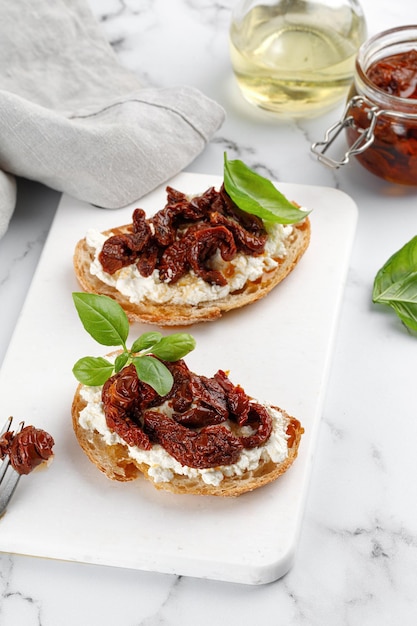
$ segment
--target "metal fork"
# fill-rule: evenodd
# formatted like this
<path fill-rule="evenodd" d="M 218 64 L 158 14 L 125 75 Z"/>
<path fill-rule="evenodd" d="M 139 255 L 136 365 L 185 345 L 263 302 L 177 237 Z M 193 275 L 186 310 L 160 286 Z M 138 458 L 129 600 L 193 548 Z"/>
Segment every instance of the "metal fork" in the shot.
<path fill-rule="evenodd" d="M 0 517 L 4 514 L 9 503 L 13 495 L 21 476 L 11 465 L 9 456 L 7 455 L 0 463 Z M 13 417 L 9 417 L 2 429 L 0 433 L 0 437 L 8 431 L 11 430 L 13 419 Z M 23 428 L 25 422 L 21 422 L 18 432 Z"/>

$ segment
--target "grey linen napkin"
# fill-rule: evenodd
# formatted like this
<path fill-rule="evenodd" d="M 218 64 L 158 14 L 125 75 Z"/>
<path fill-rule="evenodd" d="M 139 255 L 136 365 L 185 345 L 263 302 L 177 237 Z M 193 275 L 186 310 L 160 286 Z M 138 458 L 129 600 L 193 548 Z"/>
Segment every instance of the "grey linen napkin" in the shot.
<path fill-rule="evenodd" d="M 183 169 L 200 153 L 224 120 L 224 109 L 195 88 L 184 86 L 169 88 L 141 87 L 135 74 L 122 66 L 105 38 L 84 0 L 13 0 L 0 3 L 0 238 L 6 230 L 15 205 L 16 183 L 13 175 L 34 180 L 104 208 L 119 208 L 135 201 Z"/>

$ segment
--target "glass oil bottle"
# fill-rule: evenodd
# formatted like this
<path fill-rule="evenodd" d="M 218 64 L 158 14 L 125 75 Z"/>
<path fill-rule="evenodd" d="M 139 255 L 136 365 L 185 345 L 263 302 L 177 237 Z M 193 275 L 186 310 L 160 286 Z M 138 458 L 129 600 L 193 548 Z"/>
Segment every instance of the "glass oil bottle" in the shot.
<path fill-rule="evenodd" d="M 355 57 L 360 46 L 366 37 L 366 23 L 361 7 L 356 0 L 240 0 L 233 10 L 230 28 L 230 50 L 232 67 L 242 94 L 250 102 L 262 108 L 285 116 L 296 117 L 310 117 L 318 115 L 332 108 L 345 98 L 352 80 Z"/>

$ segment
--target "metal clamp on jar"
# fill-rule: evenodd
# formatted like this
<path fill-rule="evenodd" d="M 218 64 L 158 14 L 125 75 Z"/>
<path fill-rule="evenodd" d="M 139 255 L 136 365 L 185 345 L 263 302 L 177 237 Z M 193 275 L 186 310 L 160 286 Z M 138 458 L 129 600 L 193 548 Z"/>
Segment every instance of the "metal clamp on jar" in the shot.
<path fill-rule="evenodd" d="M 372 173 L 390 182 L 417 186 L 417 26 L 405 26 L 386 31 L 373 37 L 361 46 L 355 64 L 354 82 L 342 118 L 327 130 L 324 140 L 314 143 L 311 149 L 320 161 L 329 167 L 338 168 L 349 162 L 350 156 L 355 156 L 360 163 Z M 345 130 L 348 144 L 348 149 L 340 160 L 331 157 L 326 153 L 343 130 Z"/>

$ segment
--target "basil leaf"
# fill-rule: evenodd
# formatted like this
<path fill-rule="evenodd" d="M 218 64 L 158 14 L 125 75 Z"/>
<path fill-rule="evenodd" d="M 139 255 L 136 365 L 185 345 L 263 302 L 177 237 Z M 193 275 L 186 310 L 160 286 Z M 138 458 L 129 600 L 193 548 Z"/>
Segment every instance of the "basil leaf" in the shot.
<path fill-rule="evenodd" d="M 162 333 L 155 331 L 149 331 L 151 332 L 144 333 L 134 342 L 131 348 L 131 352 L 136 353 L 150 348 L 156 343 L 160 341 L 162 337 Z"/>
<path fill-rule="evenodd" d="M 225 152 L 224 157 L 224 185 L 227 193 L 241 210 L 253 214 L 266 221 L 284 224 L 298 223 L 311 212 L 298 210 L 285 196 L 276 189 L 272 182 L 258 174 L 249 168 L 240 160 L 229 161 Z"/>
<path fill-rule="evenodd" d="M 75 377 L 81 383 L 88 386 L 102 386 L 112 374 L 114 369 L 113 364 L 101 357 L 83 357 L 76 362 L 72 370 Z"/>
<path fill-rule="evenodd" d="M 82 323 L 85 329 L 98 343 L 108 346 L 116 346 L 120 345 L 124 346 L 129 333 L 129 323 L 126 314 L 119 304 L 111 298 L 107 296 L 85 293 L 73 293 L 73 300 Z"/>
<path fill-rule="evenodd" d="M 391 306 L 394 310 L 403 323 L 411 330 L 417 332 L 417 306 L 403 303 L 392 303 Z"/>
<path fill-rule="evenodd" d="M 374 281 L 372 299 L 374 303 L 386 304 L 392 308 L 406 326 L 412 330 L 417 331 L 417 235 L 390 257 L 377 274 Z"/>
<path fill-rule="evenodd" d="M 173 383 L 173 376 L 166 366 L 156 358 L 152 356 L 135 357 L 133 360 L 139 379 L 148 384 L 161 396 L 168 394 L 172 387 Z"/>
<path fill-rule="evenodd" d="M 115 369 L 115 373 L 118 373 L 126 364 L 129 358 L 129 354 L 127 352 L 123 352 L 123 353 L 117 356 L 115 360 L 114 369 Z"/>
<path fill-rule="evenodd" d="M 170 362 L 178 361 L 195 348 L 196 343 L 194 338 L 189 333 L 175 333 L 162 338 L 158 343 L 153 346 L 152 351 L 153 354 L 160 359 Z"/>

